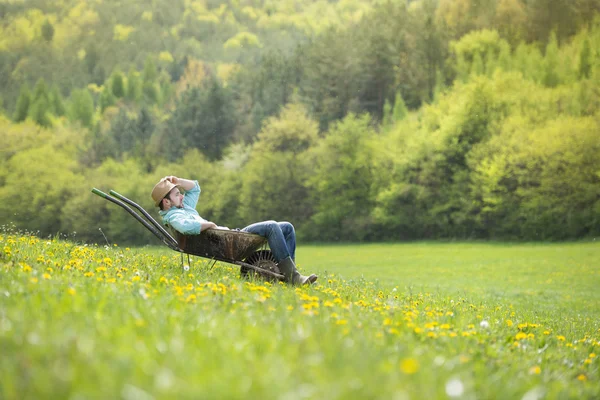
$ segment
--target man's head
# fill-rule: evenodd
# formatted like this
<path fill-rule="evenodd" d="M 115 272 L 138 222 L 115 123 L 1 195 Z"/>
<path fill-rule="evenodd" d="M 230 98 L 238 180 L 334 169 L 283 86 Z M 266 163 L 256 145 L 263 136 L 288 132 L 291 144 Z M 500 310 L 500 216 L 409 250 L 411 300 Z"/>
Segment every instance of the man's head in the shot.
<path fill-rule="evenodd" d="M 151 195 L 156 205 L 162 210 L 167 210 L 172 207 L 183 208 L 183 195 L 176 186 L 171 182 L 165 178 L 163 178 L 156 184 L 152 191 Z"/>

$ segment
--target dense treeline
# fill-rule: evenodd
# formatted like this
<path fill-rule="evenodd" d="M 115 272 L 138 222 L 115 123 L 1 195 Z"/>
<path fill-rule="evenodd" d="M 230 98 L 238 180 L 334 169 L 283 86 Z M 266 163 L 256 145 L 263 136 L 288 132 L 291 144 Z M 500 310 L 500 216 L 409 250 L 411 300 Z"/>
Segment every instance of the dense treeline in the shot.
<path fill-rule="evenodd" d="M 9 89 L 20 82 L 18 98 L 5 97 L 6 116 L 0 118 L 4 138 L 0 166 L 0 214 L 4 222 L 45 234 L 77 232 L 78 240 L 105 240 L 146 243 L 150 236 L 124 212 L 89 193 L 90 187 L 113 188 L 151 209 L 149 192 L 157 179 L 170 173 L 199 180 L 202 186 L 201 215 L 234 228 L 261 219 L 291 220 L 306 240 L 383 240 L 425 238 L 481 238 L 566 239 L 600 234 L 600 24 L 597 1 L 427 0 L 387 2 L 352 8 L 365 14 L 345 14 L 343 22 L 304 26 L 290 13 L 276 21 L 271 17 L 286 14 L 283 1 L 257 19 L 249 11 L 272 7 L 264 2 L 228 2 L 213 8 L 210 2 L 176 2 L 168 12 L 137 10 L 143 21 L 166 28 L 177 25 L 184 40 L 149 44 L 135 40 L 136 52 L 116 37 L 124 28 L 110 27 L 113 41 L 93 64 L 87 52 L 79 54 L 84 73 L 74 72 L 68 84 L 23 67 L 0 84 Z M 10 22 L 2 28 L 8 32 L 18 19 L 50 14 L 40 26 L 41 41 L 33 39 L 17 49 L 14 40 L 0 39 L 0 66 L 10 71 L 10 57 L 27 64 L 34 51 L 51 43 L 66 8 L 38 5 L 37 10 L 17 4 L 0 9 Z M 81 14 L 113 22 L 114 4 L 105 0 Z M 214 49 L 195 53 L 178 47 L 183 41 L 207 36 Z M 190 18 L 189 9 L 219 16 L 206 31 L 206 18 Z M 276 45 L 275 26 L 289 39 L 285 46 Z M 68 73 L 65 54 L 50 60 Z M 127 34 L 148 32 L 141 22 Z M 112 71 L 108 77 L 93 74 L 99 68 Z M 137 8 L 136 4 L 118 15 L 123 18 Z M 242 23 L 242 14 L 254 21 Z"/>

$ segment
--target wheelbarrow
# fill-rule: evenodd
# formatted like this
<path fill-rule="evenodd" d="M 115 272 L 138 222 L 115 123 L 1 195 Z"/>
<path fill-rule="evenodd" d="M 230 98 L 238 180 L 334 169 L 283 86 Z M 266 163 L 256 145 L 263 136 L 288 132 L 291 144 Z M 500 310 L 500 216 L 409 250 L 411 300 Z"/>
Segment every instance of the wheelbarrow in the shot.
<path fill-rule="evenodd" d="M 268 248 L 267 239 L 258 235 L 237 230 L 215 229 L 208 229 L 197 235 L 185 235 L 170 229 L 171 233 L 159 223 L 144 209 L 136 203 L 111 189 L 108 194 L 94 187 L 91 192 L 121 207 L 158 238 L 165 246 L 182 254 L 182 268 L 184 254 L 188 255 L 188 265 L 190 264 L 189 255 L 210 259 L 213 265 L 218 261 L 224 262 L 240 266 L 241 277 L 249 277 L 255 275 L 261 278 L 273 281 L 285 279 L 279 269 L 272 253 Z"/>

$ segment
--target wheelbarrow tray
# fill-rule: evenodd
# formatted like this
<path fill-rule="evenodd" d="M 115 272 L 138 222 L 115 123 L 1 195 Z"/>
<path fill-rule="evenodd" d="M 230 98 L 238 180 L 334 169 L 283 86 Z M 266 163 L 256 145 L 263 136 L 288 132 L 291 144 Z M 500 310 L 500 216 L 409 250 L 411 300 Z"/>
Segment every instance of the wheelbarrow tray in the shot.
<path fill-rule="evenodd" d="M 202 232 L 198 235 L 185 235 L 175 231 L 174 233 L 179 247 L 183 252 L 197 256 L 231 262 L 244 260 L 257 250 L 264 247 L 267 242 L 264 237 L 254 234 L 235 230 L 215 229 L 209 229 Z"/>

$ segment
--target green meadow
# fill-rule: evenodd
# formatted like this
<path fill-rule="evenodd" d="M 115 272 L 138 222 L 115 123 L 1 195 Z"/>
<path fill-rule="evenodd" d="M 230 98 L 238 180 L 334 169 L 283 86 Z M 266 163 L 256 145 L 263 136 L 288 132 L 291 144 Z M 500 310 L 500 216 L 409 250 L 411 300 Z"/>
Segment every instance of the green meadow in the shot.
<path fill-rule="evenodd" d="M 159 247 L 86 246 L 66 241 L 5 233 L 0 235 L 0 399 L 60 398 L 71 399 L 104 398 L 138 399 L 207 398 L 318 399 L 596 399 L 600 394 L 600 245 L 594 241 L 566 243 L 417 242 L 392 244 L 304 245 L 298 248 L 297 260 L 300 270 L 319 273 L 319 282 L 308 288 L 239 279 L 238 267 L 219 263 L 210 269 L 207 260 L 195 258 L 189 271 L 183 271 L 179 254 Z"/>

